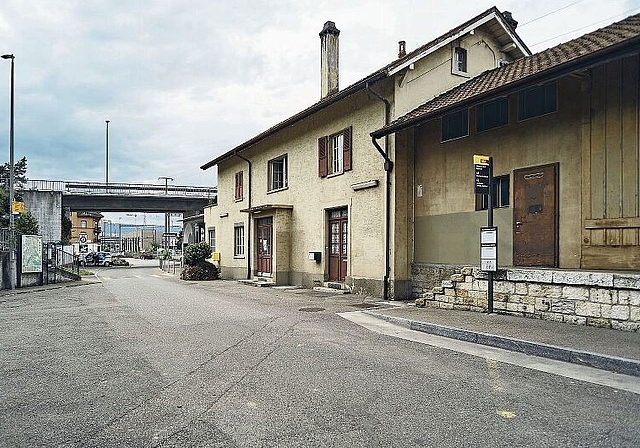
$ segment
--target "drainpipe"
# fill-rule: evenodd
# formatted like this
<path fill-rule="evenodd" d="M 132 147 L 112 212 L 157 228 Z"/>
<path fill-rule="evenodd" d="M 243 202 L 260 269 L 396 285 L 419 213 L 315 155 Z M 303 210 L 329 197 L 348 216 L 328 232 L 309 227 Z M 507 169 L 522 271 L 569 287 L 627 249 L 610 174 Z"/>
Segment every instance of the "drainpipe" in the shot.
<path fill-rule="evenodd" d="M 385 267 L 383 281 L 383 299 L 388 301 L 389 289 L 390 261 L 390 228 L 391 216 L 390 212 L 391 200 L 391 172 L 393 168 L 393 163 L 390 159 L 388 154 L 389 136 L 385 135 L 385 150 L 381 148 L 376 139 L 372 137 L 372 143 L 384 159 L 384 169 L 386 173 L 385 189 L 386 201 L 385 234 Z M 366 88 L 372 95 L 384 103 L 385 109 L 385 125 L 390 124 L 391 106 L 388 100 L 373 90 L 367 82 Z"/>
<path fill-rule="evenodd" d="M 248 213 L 247 232 L 246 238 L 247 244 L 247 270 L 246 279 L 251 280 L 252 276 L 251 253 L 251 240 L 252 242 L 251 233 L 251 212 Z M 239 158 L 247 162 L 248 166 L 248 174 L 247 178 L 248 188 L 248 208 L 251 209 L 251 190 L 252 166 L 251 161 L 237 153 L 236 151 L 235 155 Z"/>

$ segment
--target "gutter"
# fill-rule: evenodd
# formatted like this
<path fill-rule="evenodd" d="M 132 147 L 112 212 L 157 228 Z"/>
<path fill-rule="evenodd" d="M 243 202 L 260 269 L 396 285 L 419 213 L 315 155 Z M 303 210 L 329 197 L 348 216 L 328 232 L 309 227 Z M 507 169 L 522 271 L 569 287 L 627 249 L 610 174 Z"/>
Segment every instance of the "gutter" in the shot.
<path fill-rule="evenodd" d="M 376 139 L 372 137 L 372 143 L 384 159 L 384 169 L 386 173 L 385 190 L 386 211 L 385 222 L 385 263 L 383 281 L 383 300 L 388 300 L 389 292 L 390 258 L 390 237 L 391 217 L 390 213 L 391 199 L 391 172 L 393 168 L 393 163 L 390 159 L 388 154 L 389 138 L 387 134 L 385 137 L 385 150 L 381 148 Z M 391 106 L 388 100 L 373 90 L 368 81 L 366 84 L 366 90 L 379 100 L 384 103 L 385 111 L 385 126 L 389 124 L 391 112 Z"/>
<path fill-rule="evenodd" d="M 247 268 L 246 279 L 251 280 L 252 276 L 251 253 L 251 243 L 252 239 L 251 234 L 251 225 L 252 217 L 250 213 L 248 213 L 246 242 L 247 246 L 247 252 L 246 256 L 247 260 Z M 248 174 L 247 178 L 248 188 L 248 208 L 251 209 L 251 201 L 252 193 L 251 195 L 252 185 L 252 165 L 250 160 L 242 156 L 236 151 L 234 155 L 248 163 Z"/>

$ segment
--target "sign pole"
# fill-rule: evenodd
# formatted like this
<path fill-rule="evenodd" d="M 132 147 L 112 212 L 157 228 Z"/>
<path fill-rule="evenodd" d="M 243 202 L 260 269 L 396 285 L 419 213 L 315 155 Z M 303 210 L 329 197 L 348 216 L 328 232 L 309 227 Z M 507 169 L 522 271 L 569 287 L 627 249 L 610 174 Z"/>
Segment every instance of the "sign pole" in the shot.
<path fill-rule="evenodd" d="M 489 156 L 489 182 L 488 205 L 487 226 L 491 228 L 493 227 L 493 207 L 494 209 L 493 200 L 493 158 Z M 488 287 L 487 291 L 488 309 L 488 313 L 491 314 L 493 313 L 493 277 L 494 271 L 490 270 L 488 273 Z"/>
<path fill-rule="evenodd" d="M 498 243 L 497 228 L 494 227 L 493 218 L 494 199 L 493 194 L 493 158 L 485 155 L 474 155 L 474 168 L 475 172 L 474 185 L 474 192 L 487 197 L 487 227 L 480 228 L 480 269 L 488 274 L 487 301 L 487 310 L 489 314 L 493 313 L 493 284 L 494 274 L 497 270 L 498 258 Z"/>

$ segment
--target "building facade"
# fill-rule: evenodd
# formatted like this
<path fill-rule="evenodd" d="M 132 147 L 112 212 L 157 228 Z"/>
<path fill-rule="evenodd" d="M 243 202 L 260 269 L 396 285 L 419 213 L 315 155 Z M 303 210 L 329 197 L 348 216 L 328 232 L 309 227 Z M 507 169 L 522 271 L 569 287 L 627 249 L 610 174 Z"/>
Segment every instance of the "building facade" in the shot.
<path fill-rule="evenodd" d="M 218 168 L 218 202 L 204 210 L 205 233 L 213 246 L 223 277 L 307 286 L 326 285 L 378 296 L 402 298 L 411 294 L 411 260 L 406 249 L 410 240 L 409 216 L 405 205 L 411 192 L 405 166 L 409 161 L 405 152 L 397 153 L 393 138 L 373 143 L 369 134 L 429 98 L 495 67 L 530 53 L 515 32 L 516 21 L 493 8 L 408 54 L 404 42 L 400 42 L 398 59 L 343 90 L 338 89 L 338 30 L 332 22 L 327 22 L 321 33 L 321 98 L 319 102 L 205 164 L 202 169 Z"/>
<path fill-rule="evenodd" d="M 407 249 L 412 260 L 414 295 L 436 302 L 436 306 L 487 309 L 486 276 L 468 270 L 480 264 L 479 229 L 487 224 L 488 196 L 474 194 L 474 154 L 493 157 L 494 182 L 493 186 L 494 222 L 498 229 L 498 304 L 505 311 L 567 321 L 636 330 L 640 327 L 640 127 L 639 99 L 640 25 L 639 15 L 483 74 L 427 102 L 374 133 L 376 140 L 395 134 L 397 152 L 406 153 L 410 162 L 403 166 L 412 187 L 405 208 L 412 211 L 411 242 Z M 444 294 L 440 280 L 446 281 Z"/>

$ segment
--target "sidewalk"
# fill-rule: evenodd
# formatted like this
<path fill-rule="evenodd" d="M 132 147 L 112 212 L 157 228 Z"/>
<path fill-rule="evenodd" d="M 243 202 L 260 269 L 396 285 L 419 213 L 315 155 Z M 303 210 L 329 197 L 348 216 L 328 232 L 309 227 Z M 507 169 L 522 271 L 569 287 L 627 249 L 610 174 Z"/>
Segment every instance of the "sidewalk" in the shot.
<path fill-rule="evenodd" d="M 640 377 L 640 333 L 585 326 L 507 315 L 416 307 L 410 304 L 403 304 L 395 307 L 364 311 L 366 314 L 418 331 L 547 358 L 584 365 L 614 372 Z"/>

